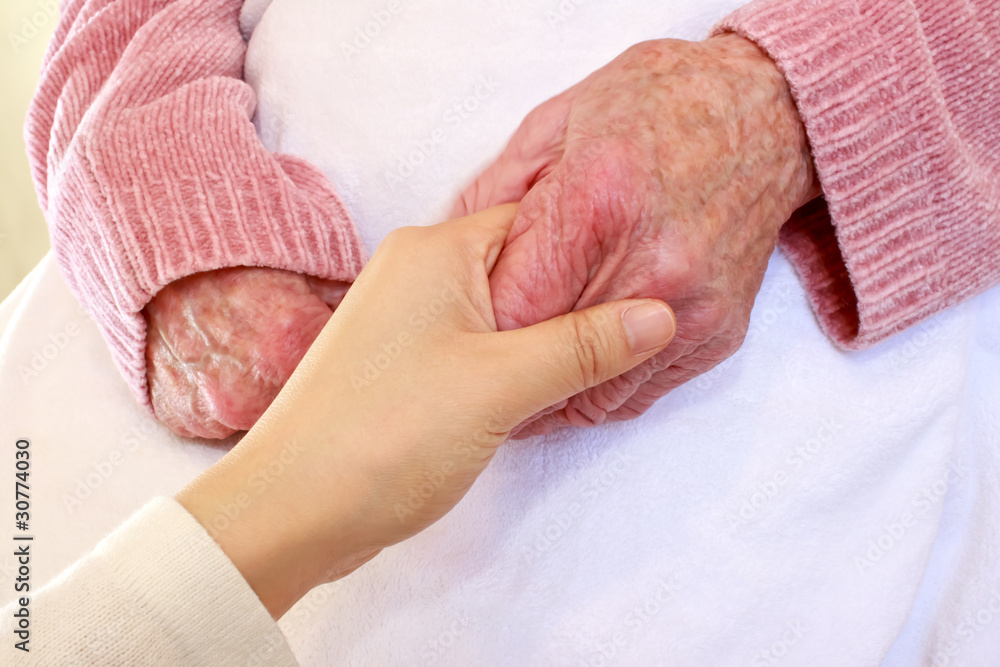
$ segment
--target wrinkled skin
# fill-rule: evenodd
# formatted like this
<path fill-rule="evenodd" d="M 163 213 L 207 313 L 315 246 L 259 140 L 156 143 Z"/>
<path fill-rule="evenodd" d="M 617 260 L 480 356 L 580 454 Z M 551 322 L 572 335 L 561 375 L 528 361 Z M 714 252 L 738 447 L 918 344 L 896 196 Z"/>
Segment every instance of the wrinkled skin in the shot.
<path fill-rule="evenodd" d="M 697 43 L 667 40 L 638 44 L 579 84 L 531 112 L 500 157 L 464 193 L 454 212 L 456 216 L 523 199 L 518 216 L 490 281 L 498 325 L 507 330 L 543 321 L 563 312 L 621 298 L 658 297 L 673 305 L 678 321 L 677 337 L 663 353 L 622 376 L 574 397 L 524 425 L 517 435 L 523 437 L 571 424 L 588 425 L 635 417 L 674 387 L 712 368 L 739 348 L 747 329 L 749 314 L 781 225 L 797 207 L 818 194 L 805 136 L 785 81 L 772 62 L 749 41 L 730 35 Z M 236 268 L 195 275 L 168 285 L 146 306 L 148 379 L 157 417 L 179 435 L 221 438 L 252 426 L 274 398 L 342 298 L 347 286 L 270 269 Z"/>
<path fill-rule="evenodd" d="M 662 40 L 638 44 L 572 88 L 536 108 L 526 118 L 498 159 L 464 192 L 453 213 L 460 215 L 520 199 L 518 216 L 489 282 L 498 324 L 502 330 L 530 325 L 567 311 L 622 298 L 653 297 L 667 301 L 676 312 L 678 327 L 676 338 L 662 353 L 626 374 L 587 391 L 522 426 L 519 438 L 570 425 L 584 426 L 637 417 L 662 395 L 722 362 L 740 347 L 748 329 L 750 312 L 782 225 L 797 208 L 819 194 L 805 133 L 783 76 L 754 44 L 733 34 L 698 42 Z"/>
<path fill-rule="evenodd" d="M 249 429 L 269 406 L 345 295 L 348 284 L 316 279 L 276 269 L 241 267 L 197 274 L 169 284 L 146 306 L 147 334 L 147 377 L 153 406 L 158 419 L 177 434 L 190 437 L 223 438 L 235 432 Z"/>

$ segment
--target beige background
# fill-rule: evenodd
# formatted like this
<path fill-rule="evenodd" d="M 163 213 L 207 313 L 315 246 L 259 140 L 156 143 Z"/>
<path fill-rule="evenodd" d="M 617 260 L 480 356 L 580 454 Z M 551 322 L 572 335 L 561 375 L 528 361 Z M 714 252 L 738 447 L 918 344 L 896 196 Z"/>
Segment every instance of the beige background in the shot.
<path fill-rule="evenodd" d="M 22 133 L 24 117 L 37 82 L 40 63 L 57 19 L 52 14 L 55 3 L 50 0 L 0 0 L 0 32 L 2 39 L 0 46 L 0 300 L 4 299 L 9 293 L 42 257 L 49 246 L 46 226 L 31 182 Z"/>

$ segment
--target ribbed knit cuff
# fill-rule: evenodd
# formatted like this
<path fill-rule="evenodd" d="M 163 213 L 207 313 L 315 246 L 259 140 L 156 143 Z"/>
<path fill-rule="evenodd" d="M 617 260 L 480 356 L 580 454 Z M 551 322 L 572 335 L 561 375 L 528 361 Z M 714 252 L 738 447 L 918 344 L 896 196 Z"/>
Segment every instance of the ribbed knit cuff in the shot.
<path fill-rule="evenodd" d="M 952 23 L 966 19 L 951 1 L 905 2 L 790 0 L 757 0 L 728 16 L 713 32 L 734 31 L 759 44 L 785 74 L 807 131 L 824 197 L 796 214 L 783 230 L 780 243 L 803 279 L 818 318 L 829 336 L 842 347 L 853 349 L 868 346 L 996 283 L 1000 277 L 995 260 L 1000 249 L 996 220 L 996 188 L 974 169 L 976 156 L 968 152 L 953 123 L 954 101 L 963 99 L 959 76 L 942 82 L 942 72 L 956 64 L 935 50 L 956 33 Z M 989 62 L 976 63 L 986 52 L 969 47 L 962 54 L 972 71 L 989 72 Z"/>
<path fill-rule="evenodd" d="M 52 227 L 52 240 L 63 273 L 100 328 L 111 349 L 112 356 L 137 400 L 150 409 L 146 372 L 146 324 L 141 311 L 156 293 L 173 281 L 200 272 L 236 266 L 256 266 L 276 268 L 332 280 L 352 282 L 362 270 L 367 255 L 348 212 L 322 173 L 295 157 L 270 155 L 261 147 L 246 116 L 188 114 L 167 123 L 144 110 L 143 116 L 110 120 L 111 132 L 92 134 L 79 150 L 87 153 L 69 161 L 49 211 L 50 217 L 67 221 Z M 216 104 L 225 93 L 212 90 L 214 100 L 199 100 L 201 86 L 193 86 L 170 101 L 177 106 Z M 212 87 L 243 85 L 222 81 Z"/>
<path fill-rule="evenodd" d="M 75 31 L 67 32 L 61 22 L 58 33 L 66 39 L 47 64 L 26 125 L 29 154 L 59 265 L 69 284 L 98 325 L 125 380 L 139 402 L 151 411 L 146 374 L 146 324 L 141 311 L 154 295 L 171 282 L 196 273 L 237 266 L 271 267 L 338 281 L 354 281 L 366 261 L 366 251 L 345 206 L 321 171 L 301 159 L 266 152 L 251 121 L 257 103 L 251 87 L 241 80 L 245 46 L 237 26 L 241 2 L 122 0 L 98 11 L 78 0 L 73 6 L 90 18 L 74 20 Z"/>

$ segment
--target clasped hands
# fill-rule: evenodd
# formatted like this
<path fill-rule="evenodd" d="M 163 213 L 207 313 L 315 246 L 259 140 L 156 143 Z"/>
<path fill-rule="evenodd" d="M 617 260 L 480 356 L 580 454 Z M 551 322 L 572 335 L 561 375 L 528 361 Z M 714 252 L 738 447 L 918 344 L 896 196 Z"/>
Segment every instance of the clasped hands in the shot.
<path fill-rule="evenodd" d="M 150 374 L 156 411 L 177 430 L 253 428 L 231 452 L 178 494 L 177 499 L 208 531 L 276 619 L 313 587 L 345 576 L 386 548 L 428 527 L 460 501 L 508 437 L 635 416 L 666 391 L 716 364 L 739 346 L 781 223 L 814 192 L 806 140 L 783 80 L 766 57 L 747 41 L 729 35 L 700 43 L 665 41 L 641 44 L 529 115 L 499 159 L 464 192 L 453 220 L 429 227 L 400 228 L 387 236 L 350 290 L 282 272 L 237 269 L 189 278 L 150 305 Z M 213 295 L 227 306 L 208 326 L 218 328 L 232 320 L 230 341 L 248 340 L 246 368 L 224 354 L 192 372 L 197 391 L 241 390 L 263 396 L 245 422 L 226 422 L 238 409 L 183 412 L 156 388 L 183 388 L 184 374 L 164 352 L 174 312 L 185 310 L 184 293 Z M 253 340 L 301 347 L 303 357 L 281 366 L 258 355 Z M 249 483 L 278 460 L 282 470 L 264 485 Z M 268 282 L 285 296 L 255 294 Z M 379 376 L 355 381 L 372 362 Z M 157 385 L 164 371 L 177 382 Z"/>
<path fill-rule="evenodd" d="M 488 281 L 497 328 L 508 330 L 542 322 L 560 314 L 619 299 L 656 298 L 670 304 L 676 314 L 676 337 L 666 349 L 633 369 L 530 415 L 512 433 L 519 438 L 569 425 L 586 426 L 636 417 L 667 392 L 717 365 L 739 348 L 748 328 L 750 312 L 782 225 L 797 208 L 819 194 L 806 136 L 785 79 L 767 55 L 741 36 L 727 34 L 696 42 L 661 40 L 638 44 L 573 87 L 537 107 L 526 118 L 501 155 L 463 192 L 452 214 L 457 218 L 504 203 L 521 202 Z M 147 356 L 151 398 L 158 418 L 179 434 L 219 438 L 251 427 L 274 399 L 342 299 L 348 286 L 270 269 L 235 268 L 195 275 L 167 286 L 147 306 L 148 337 Z"/>

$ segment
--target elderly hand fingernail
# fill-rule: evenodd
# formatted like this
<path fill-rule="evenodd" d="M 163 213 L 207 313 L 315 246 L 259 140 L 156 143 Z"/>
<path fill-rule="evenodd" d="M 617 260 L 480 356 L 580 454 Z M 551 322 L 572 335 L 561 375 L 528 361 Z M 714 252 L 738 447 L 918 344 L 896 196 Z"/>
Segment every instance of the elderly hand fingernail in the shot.
<path fill-rule="evenodd" d="M 647 302 L 627 309 L 622 316 L 627 336 L 634 354 L 642 354 L 666 345 L 673 338 L 676 326 L 674 316 L 671 310 L 662 303 L 654 302 Z"/>

